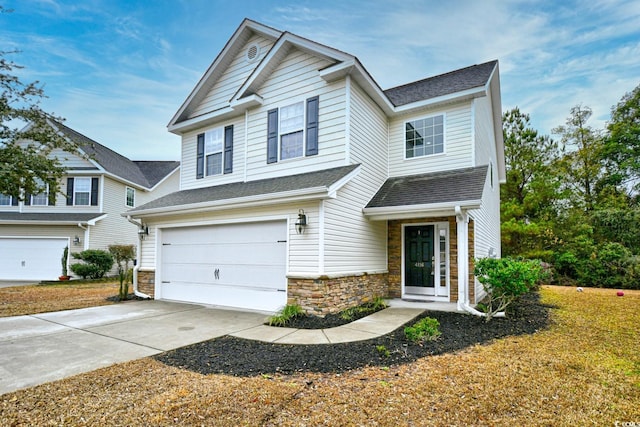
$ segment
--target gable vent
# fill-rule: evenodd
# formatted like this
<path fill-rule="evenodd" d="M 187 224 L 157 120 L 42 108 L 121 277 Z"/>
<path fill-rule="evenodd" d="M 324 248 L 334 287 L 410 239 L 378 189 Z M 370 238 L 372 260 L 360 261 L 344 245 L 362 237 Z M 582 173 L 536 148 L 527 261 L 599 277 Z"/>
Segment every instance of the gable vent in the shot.
<path fill-rule="evenodd" d="M 248 47 L 248 48 L 246 52 L 246 58 L 247 62 L 251 62 L 255 61 L 258 57 L 260 52 L 260 48 L 257 44 L 253 44 Z"/>

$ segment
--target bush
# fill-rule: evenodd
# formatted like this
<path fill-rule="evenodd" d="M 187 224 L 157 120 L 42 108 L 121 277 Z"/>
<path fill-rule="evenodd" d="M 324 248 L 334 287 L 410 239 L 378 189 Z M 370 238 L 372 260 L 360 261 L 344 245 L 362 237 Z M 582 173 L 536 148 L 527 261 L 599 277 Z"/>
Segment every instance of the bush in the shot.
<path fill-rule="evenodd" d="M 638 287 L 634 279 L 634 273 L 636 260 L 632 255 L 631 251 L 624 246 L 618 243 L 607 243 L 599 245 L 595 253 L 589 259 L 585 260 L 584 264 L 578 272 L 578 283 L 583 286 L 590 286 L 610 288 L 629 288 Z"/>
<path fill-rule="evenodd" d="M 437 319 L 426 317 L 411 325 L 404 328 L 404 332 L 407 339 L 412 342 L 417 343 L 421 343 L 424 341 L 431 341 L 436 339 L 442 334 L 438 329 L 440 325 Z"/>
<path fill-rule="evenodd" d="M 108 248 L 118 267 L 119 291 L 119 300 L 123 301 L 128 298 L 129 272 L 130 271 L 129 264 L 135 257 L 135 249 L 134 245 L 110 245 Z"/>
<path fill-rule="evenodd" d="M 85 264 L 75 264 L 71 265 L 71 270 L 84 278 L 89 278 L 94 279 L 103 277 L 112 267 L 114 262 L 112 255 L 108 252 L 103 250 L 86 250 L 79 253 L 73 254 L 73 258 L 83 260 Z M 89 267 L 77 267 L 83 265 Z"/>
<path fill-rule="evenodd" d="M 503 311 L 520 296 L 529 292 L 544 279 L 545 273 L 539 260 L 516 260 L 508 258 L 497 259 L 493 258 L 484 258 L 476 261 L 474 273 L 487 293 L 486 314 L 486 320 L 488 321 L 499 312 Z"/>
<path fill-rule="evenodd" d="M 268 323 L 271 326 L 284 326 L 292 319 L 298 316 L 304 315 L 304 312 L 300 305 L 294 304 L 286 304 L 283 308 L 279 313 L 270 317 Z"/>

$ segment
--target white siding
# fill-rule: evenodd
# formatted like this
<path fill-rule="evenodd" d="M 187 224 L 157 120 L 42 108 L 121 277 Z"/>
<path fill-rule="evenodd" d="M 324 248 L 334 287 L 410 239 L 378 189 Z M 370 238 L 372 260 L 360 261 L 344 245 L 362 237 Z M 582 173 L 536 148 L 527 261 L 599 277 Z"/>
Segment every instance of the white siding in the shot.
<path fill-rule="evenodd" d="M 247 180 L 251 180 L 296 174 L 345 165 L 345 90 L 344 81 L 328 84 L 318 76 L 318 70 L 328 66 L 329 62 L 298 50 L 293 49 L 275 69 L 258 92 L 264 98 L 264 106 L 250 111 L 248 121 L 248 141 Z M 267 110 L 305 100 L 319 94 L 319 155 L 296 158 L 267 165 Z"/>
<path fill-rule="evenodd" d="M 483 195 L 482 207 L 469 213 L 475 221 L 475 258 L 481 258 L 488 256 L 492 247 L 499 257 L 501 253 L 500 226 L 500 192 L 497 169 L 495 137 L 492 122 L 491 104 L 489 98 L 485 97 L 476 99 L 474 104 L 475 120 L 475 161 L 478 166 L 487 165 L 488 170 Z M 483 288 L 476 279 L 475 290 L 478 302 L 483 296 Z"/>
<path fill-rule="evenodd" d="M 103 212 L 99 202 L 97 206 L 66 206 L 67 198 L 66 200 L 67 186 L 67 176 L 64 176 L 60 183 L 60 191 L 56 196 L 56 201 L 54 206 L 29 206 L 23 205 L 22 212 L 27 213 L 57 213 L 70 212 L 74 213 L 78 212 L 85 213 L 98 213 Z M 100 176 L 98 173 L 93 175 L 77 175 L 79 177 L 85 177 L 96 178 Z M 101 188 L 98 192 L 98 203 L 100 200 Z M 76 175 L 71 175 L 71 177 L 75 177 Z"/>
<path fill-rule="evenodd" d="M 0 237 L 53 237 L 68 238 L 70 242 L 73 242 L 75 236 L 78 236 L 83 241 L 84 231 L 76 226 L 65 226 L 61 225 L 57 226 L 13 225 L 2 225 L 0 228 Z M 70 245 L 70 252 L 75 253 L 82 251 L 84 242 L 82 241 L 80 245 L 77 246 L 72 243 Z M 63 256 L 61 252 L 60 257 Z"/>
<path fill-rule="evenodd" d="M 434 172 L 469 167 L 473 165 L 473 137 L 472 114 L 470 103 L 463 103 L 439 110 L 430 110 L 394 118 L 390 124 L 389 151 L 389 175 L 393 177 L 400 176 Z M 444 113 L 445 119 L 445 142 L 444 153 L 435 155 L 405 159 L 405 123 L 408 121 Z"/>
<path fill-rule="evenodd" d="M 73 154 L 67 152 L 59 149 L 54 149 L 48 157 L 55 157 L 59 159 L 66 169 L 86 168 L 88 167 L 95 168 L 96 166 L 88 160 L 83 158 L 80 156 Z"/>
<path fill-rule="evenodd" d="M 223 74 L 215 83 L 206 96 L 201 104 L 194 109 L 189 118 L 196 117 L 203 114 L 228 106 L 230 100 L 239 88 L 245 81 L 273 45 L 273 41 L 254 35 L 237 54 Z M 258 59 L 251 62 L 246 61 L 245 56 L 247 47 L 253 44 L 260 45 L 260 53 Z"/>
<path fill-rule="evenodd" d="M 318 272 L 319 254 L 318 250 L 319 244 L 319 206 L 317 202 L 307 202 L 291 204 L 281 204 L 274 206 L 269 206 L 219 211 L 207 213 L 183 214 L 170 217 L 158 218 L 146 218 L 145 222 L 149 224 L 149 236 L 142 242 L 141 251 L 141 261 L 140 265 L 142 269 L 155 269 L 157 248 L 156 238 L 159 229 L 181 226 L 189 226 L 252 222 L 264 220 L 272 220 L 287 219 L 289 224 L 287 261 L 289 274 L 294 274 L 298 275 Z M 294 224 L 297 220 L 298 209 L 304 209 L 307 216 L 308 225 L 304 233 L 300 235 L 296 233 Z"/>
<path fill-rule="evenodd" d="M 362 215 L 362 209 L 374 195 L 387 178 L 387 120 L 385 115 L 357 85 L 353 83 L 350 94 L 350 158 L 352 163 L 362 164 L 360 173 L 340 191 L 337 198 L 325 202 L 324 273 L 329 274 L 378 272 L 387 271 L 387 229 L 385 221 L 369 221 Z"/>
<path fill-rule="evenodd" d="M 234 182 L 242 181 L 244 177 L 245 143 L 245 122 L 244 115 L 231 120 L 227 121 L 208 127 L 184 134 L 182 137 L 182 156 L 180 173 L 181 175 L 181 189 L 188 189 L 206 187 Z M 205 176 L 201 179 L 196 179 L 197 136 L 199 134 L 211 129 L 228 126 L 229 125 L 234 125 L 233 158 L 233 172 L 229 174 L 224 174 L 209 176 Z"/>
<path fill-rule="evenodd" d="M 136 189 L 136 195 L 135 206 L 139 206 L 163 196 L 179 190 L 180 186 L 180 173 L 178 171 L 173 173 L 158 185 L 151 191 Z"/>
<path fill-rule="evenodd" d="M 125 204 L 126 185 L 105 176 L 104 181 L 103 213 L 107 213 L 107 217 L 97 222 L 96 225 L 91 227 L 89 248 L 107 250 L 109 245 L 118 244 L 137 244 L 137 227 L 129 222 L 126 218 L 121 216 L 122 213 L 129 209 Z"/>

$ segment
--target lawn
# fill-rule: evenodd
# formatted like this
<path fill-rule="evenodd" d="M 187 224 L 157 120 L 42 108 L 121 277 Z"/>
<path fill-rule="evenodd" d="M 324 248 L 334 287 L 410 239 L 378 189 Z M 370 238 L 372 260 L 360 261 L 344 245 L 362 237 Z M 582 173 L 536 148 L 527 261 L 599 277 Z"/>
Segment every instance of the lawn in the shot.
<path fill-rule="evenodd" d="M 479 345 L 454 353 L 426 357 L 404 365 L 384 367 L 369 367 L 341 373 L 280 375 L 239 378 L 216 374 L 204 375 L 163 364 L 150 357 L 0 396 L 0 417 L 5 425 L 129 425 L 301 426 L 370 425 L 388 426 L 411 425 L 488 425 L 567 426 L 608 425 L 640 423 L 640 309 L 640 291 L 626 291 L 624 297 L 617 297 L 614 290 L 588 289 L 579 294 L 574 288 L 542 287 L 543 302 L 553 305 L 551 327 L 535 334 L 504 338 L 485 345 Z"/>
<path fill-rule="evenodd" d="M 0 288 L 0 317 L 15 316 L 73 309 L 112 304 L 113 302 L 106 299 L 118 295 L 118 285 L 115 281 L 90 283 L 79 281 L 72 281 L 53 284 L 31 285 Z"/>

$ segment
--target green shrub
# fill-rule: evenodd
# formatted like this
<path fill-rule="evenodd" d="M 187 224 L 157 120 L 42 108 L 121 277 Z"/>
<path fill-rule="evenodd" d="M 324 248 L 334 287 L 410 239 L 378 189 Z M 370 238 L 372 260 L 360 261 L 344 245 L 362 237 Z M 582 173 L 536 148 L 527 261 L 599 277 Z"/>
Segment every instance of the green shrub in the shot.
<path fill-rule="evenodd" d="M 77 264 L 71 265 L 72 271 L 84 278 L 88 277 L 94 279 L 103 277 L 112 267 L 114 262 L 112 255 L 108 252 L 103 250 L 86 250 L 79 253 L 74 253 L 72 257 L 84 261 L 85 265 L 89 265 L 93 268 L 79 267 L 75 267 L 82 264 Z"/>
<path fill-rule="evenodd" d="M 304 315 L 304 312 L 300 305 L 294 304 L 286 304 L 279 313 L 274 315 L 269 318 L 268 324 L 271 326 L 285 326 L 292 319 L 296 317 Z"/>
<path fill-rule="evenodd" d="M 101 270 L 96 265 L 92 264 L 86 264 L 79 263 L 73 264 L 70 267 L 74 274 L 82 277 L 82 279 L 88 279 L 86 278 L 95 279 L 101 277 Z"/>
<path fill-rule="evenodd" d="M 508 258 L 484 258 L 476 261 L 474 273 L 487 293 L 486 314 L 486 320 L 489 321 L 495 314 L 504 310 L 521 295 L 529 292 L 544 279 L 545 273 L 539 260 L 516 260 Z"/>
<path fill-rule="evenodd" d="M 635 284 L 634 275 L 634 265 L 636 261 L 631 252 L 624 246 L 618 243 L 606 243 L 598 246 L 596 252 L 588 259 L 584 262 L 582 267 L 578 272 L 578 283 L 583 286 L 592 286 L 610 288 L 633 288 Z"/>
<path fill-rule="evenodd" d="M 390 357 L 391 353 L 390 352 L 386 347 L 385 345 L 378 345 L 377 344 L 376 349 L 381 356 L 386 357 Z"/>
<path fill-rule="evenodd" d="M 385 299 L 381 297 L 375 297 L 372 301 L 355 307 L 351 307 L 340 312 L 339 316 L 344 320 L 350 321 L 376 312 L 388 307 L 388 305 Z"/>
<path fill-rule="evenodd" d="M 410 341 L 416 343 L 420 343 L 424 341 L 429 341 L 437 339 L 442 334 L 439 330 L 440 325 L 437 319 L 426 317 L 411 325 L 404 328 L 405 337 Z"/>
<path fill-rule="evenodd" d="M 108 248 L 118 267 L 119 291 L 119 300 L 126 300 L 128 296 L 129 283 L 131 283 L 129 280 L 129 262 L 135 259 L 135 249 L 134 245 L 110 245 Z"/>

